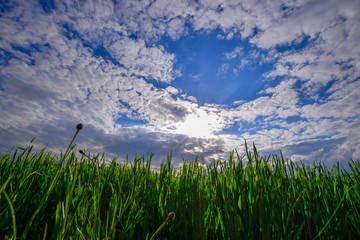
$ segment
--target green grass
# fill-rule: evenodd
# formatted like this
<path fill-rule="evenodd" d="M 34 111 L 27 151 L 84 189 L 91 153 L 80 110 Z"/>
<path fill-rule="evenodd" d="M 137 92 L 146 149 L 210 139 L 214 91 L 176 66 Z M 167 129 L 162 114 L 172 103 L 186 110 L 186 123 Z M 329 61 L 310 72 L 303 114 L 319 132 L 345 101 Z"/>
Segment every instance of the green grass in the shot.
<path fill-rule="evenodd" d="M 180 170 L 175 170 L 171 162 L 171 154 L 164 159 L 158 172 L 151 169 L 152 155 L 137 157 L 133 160 L 119 165 L 114 158 L 110 163 L 101 155 L 93 155 L 90 159 L 84 155 L 80 159 L 75 157 L 72 142 L 65 154 L 58 157 L 44 148 L 40 151 L 34 152 L 31 145 L 24 149 L 18 148 L 0 158 L 0 239 L 186 239 L 360 239 L 360 187 L 360 162 L 351 161 L 347 172 L 339 163 L 330 170 L 318 162 L 312 165 L 296 164 L 276 155 L 260 157 L 254 145 L 251 153 L 246 144 L 247 162 L 235 152 L 231 153 L 226 161 L 216 161 L 204 167 L 197 159 L 189 162 L 185 160 Z M 176 218 L 172 218 L 171 212 L 176 212 Z"/>

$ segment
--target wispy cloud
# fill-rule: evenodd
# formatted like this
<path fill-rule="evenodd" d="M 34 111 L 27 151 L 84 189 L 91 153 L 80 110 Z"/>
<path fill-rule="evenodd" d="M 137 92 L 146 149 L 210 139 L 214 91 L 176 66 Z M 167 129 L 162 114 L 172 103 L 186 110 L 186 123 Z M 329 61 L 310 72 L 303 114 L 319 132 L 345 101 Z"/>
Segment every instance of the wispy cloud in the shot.
<path fill-rule="evenodd" d="M 236 57 L 241 57 L 243 53 L 243 47 L 239 46 L 240 47 L 236 47 L 232 52 L 224 53 L 226 59 L 230 60 L 231 59 L 238 58 Z"/>

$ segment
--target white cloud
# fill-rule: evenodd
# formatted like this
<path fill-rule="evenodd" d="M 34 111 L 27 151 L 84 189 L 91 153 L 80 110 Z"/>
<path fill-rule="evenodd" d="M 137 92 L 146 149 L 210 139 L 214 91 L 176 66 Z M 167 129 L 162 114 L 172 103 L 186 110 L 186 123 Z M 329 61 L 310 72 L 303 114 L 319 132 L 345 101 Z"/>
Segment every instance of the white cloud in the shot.
<path fill-rule="evenodd" d="M 108 44 L 107 48 L 112 56 L 131 73 L 149 78 L 153 78 L 158 81 L 169 83 L 174 79 L 173 72 L 172 68 L 174 59 L 174 55 L 166 53 L 161 47 L 146 47 L 144 40 L 135 40 L 127 38 L 123 38 Z"/>
<path fill-rule="evenodd" d="M 302 107 L 301 116 L 307 118 L 312 119 L 329 118 L 331 117 L 339 119 L 345 119 L 349 118 L 358 117 L 360 114 L 359 105 L 360 107 L 360 95 L 356 93 L 352 93 L 351 95 L 346 96 L 342 99 L 334 101 L 329 101 L 323 104 L 316 103 Z"/>
<path fill-rule="evenodd" d="M 353 160 L 357 160 L 360 159 L 360 141 L 359 141 L 356 147 L 356 151 L 353 153 L 352 158 Z"/>
<path fill-rule="evenodd" d="M 196 97 L 192 96 L 189 96 L 185 98 L 192 102 L 196 103 L 197 101 Z"/>
<path fill-rule="evenodd" d="M 185 26 L 184 28 L 185 22 L 183 19 L 179 18 L 173 18 L 168 24 L 168 28 L 167 26 L 168 31 L 167 34 L 174 40 L 175 40 L 181 37 L 180 36 L 184 35 L 185 31 Z"/>
<path fill-rule="evenodd" d="M 289 16 L 273 15 L 267 24 L 259 24 L 259 26 L 264 32 L 252 39 L 252 42 L 263 48 L 269 48 L 280 44 L 289 44 L 294 41 L 299 41 L 305 36 L 309 36 L 314 39 L 317 35 L 333 25 L 338 20 L 338 16 L 345 14 L 343 13 L 349 14 L 348 8 L 354 7 L 355 9 L 359 7 L 356 1 L 343 1 L 341 5 L 335 0 L 330 1 L 304 1 L 298 6 L 288 6 L 293 9 L 292 14 Z M 277 6 L 278 10 L 274 12 L 281 13 L 280 6 Z"/>
<path fill-rule="evenodd" d="M 353 1 L 345 1 L 344 4 L 340 4 L 336 1 L 315 1 L 304 5 L 294 11 L 290 18 L 282 19 L 274 25 L 271 26 L 263 33 L 252 39 L 254 43 L 261 47 L 273 47 L 278 44 L 289 44 L 294 41 L 296 41 L 298 37 L 309 36 L 309 43 L 303 50 L 290 50 L 282 54 L 277 54 L 278 60 L 276 65 L 276 69 L 268 73 L 266 77 L 287 76 L 295 77 L 303 81 L 302 89 L 308 96 L 312 96 L 316 99 L 320 90 L 325 87 L 332 81 L 336 81 L 335 85 L 341 84 L 342 81 L 350 82 L 358 78 L 360 71 L 354 66 L 358 66 L 360 62 L 360 58 L 353 49 L 357 48 L 357 41 L 355 38 L 359 38 L 359 27 L 358 23 L 360 18 L 349 8 L 358 9 L 360 6 Z M 269 41 L 271 38 L 265 34 L 273 34 L 277 32 L 282 36 L 277 36 L 273 38 L 274 42 Z M 281 37 L 289 38 L 282 40 Z M 293 35 L 291 31 L 296 31 Z M 306 14 L 302 13 L 306 10 Z"/>
<path fill-rule="evenodd" d="M 22 22 L 7 21 L 7 28 L 12 32 L 7 32 L 10 37 L 2 40 L 2 45 L 16 44 L 31 50 L 30 44 L 49 44 L 40 51 L 34 50 L 23 64 L 23 53 L 8 47 L 8 51 L 18 55 L 21 60 L 10 60 L 8 66 L 1 68 L 2 86 L 7 90 L 1 105 L 8 110 L 11 105 L 14 111 L 8 111 L 2 115 L 1 120 L 3 126 L 27 126 L 33 121 L 39 122 L 44 121 L 55 122 L 67 116 L 69 121 L 77 119 L 100 128 L 111 130 L 118 115 L 122 113 L 132 117 L 133 111 L 137 111 L 135 117 L 143 116 L 149 122 L 170 121 L 179 121 L 186 112 L 180 102 L 174 102 L 166 92 L 157 90 L 154 86 L 139 77 L 149 77 L 159 81 L 169 82 L 173 79 L 172 70 L 172 63 L 174 56 L 166 53 L 162 47 L 146 47 L 144 41 L 130 39 L 126 37 L 118 38 L 112 36 L 113 42 L 105 42 L 114 58 L 120 61 L 121 66 L 114 65 L 101 59 L 92 57 L 92 49 L 83 46 L 81 39 L 67 39 L 62 33 L 62 28 L 56 22 L 53 16 L 47 17 L 35 8 L 31 8 L 23 14 L 24 21 L 36 21 L 37 24 L 22 26 Z M 119 100 L 132 108 L 128 110 Z M 22 112 L 22 116 L 17 117 L 17 111 Z M 76 28 L 81 29 L 81 24 L 77 24 Z M 34 61 L 34 66 L 29 65 L 30 61 Z M 41 26 L 46 23 L 46 27 L 38 28 Z M 146 109 L 148 103 L 151 107 Z"/>
<path fill-rule="evenodd" d="M 166 90 L 170 93 L 174 95 L 177 95 L 179 92 L 179 90 L 171 86 L 167 87 Z"/>
<path fill-rule="evenodd" d="M 241 46 L 239 46 L 235 48 L 232 52 L 224 53 L 226 59 L 230 60 L 235 58 L 240 57 L 243 55 L 243 47 Z"/>
<path fill-rule="evenodd" d="M 220 67 L 218 71 L 218 73 L 221 73 L 219 74 L 223 73 L 227 73 L 229 69 L 230 66 L 229 63 L 223 63 Z"/>

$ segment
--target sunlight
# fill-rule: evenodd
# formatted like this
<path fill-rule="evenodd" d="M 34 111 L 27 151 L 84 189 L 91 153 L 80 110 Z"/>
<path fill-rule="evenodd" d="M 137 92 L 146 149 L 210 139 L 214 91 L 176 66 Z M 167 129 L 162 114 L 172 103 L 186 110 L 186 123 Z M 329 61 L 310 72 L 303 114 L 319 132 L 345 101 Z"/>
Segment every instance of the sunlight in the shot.
<path fill-rule="evenodd" d="M 183 134 L 187 135 L 191 137 L 210 137 L 214 136 L 214 132 L 220 129 L 221 128 L 216 116 L 212 115 L 210 115 L 203 110 L 198 110 L 197 113 L 187 116 L 186 120 L 179 125 L 176 129 L 175 132 L 179 134 Z"/>

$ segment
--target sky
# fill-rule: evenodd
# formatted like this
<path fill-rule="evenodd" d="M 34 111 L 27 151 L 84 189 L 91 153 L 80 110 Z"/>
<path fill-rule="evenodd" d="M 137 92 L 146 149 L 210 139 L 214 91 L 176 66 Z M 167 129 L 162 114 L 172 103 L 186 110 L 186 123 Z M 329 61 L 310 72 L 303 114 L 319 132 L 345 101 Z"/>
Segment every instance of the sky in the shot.
<path fill-rule="evenodd" d="M 84 128 L 76 139 L 76 149 L 82 149 L 92 153 L 104 153 L 110 158 L 117 156 L 122 161 L 127 155 L 155 153 L 152 164 L 157 165 L 172 150 L 174 166 L 179 165 L 183 159 L 191 161 L 197 156 L 208 163 L 216 159 L 225 159 L 234 148 L 243 154 L 245 141 L 255 144 L 261 155 L 277 154 L 281 151 L 284 157 L 296 162 L 321 161 L 330 167 L 338 161 L 343 164 L 360 158 L 360 2 L 356 0 L 188 0 L 171 1 L 163 0 L 104 0 L 100 1 L 46 0 L 34 1 L 0 1 L 0 153 L 7 153 L 12 147 L 27 146 L 34 136 L 36 148 L 46 147 L 55 152 L 64 151 L 76 130 L 76 123 L 84 123 Z"/>

